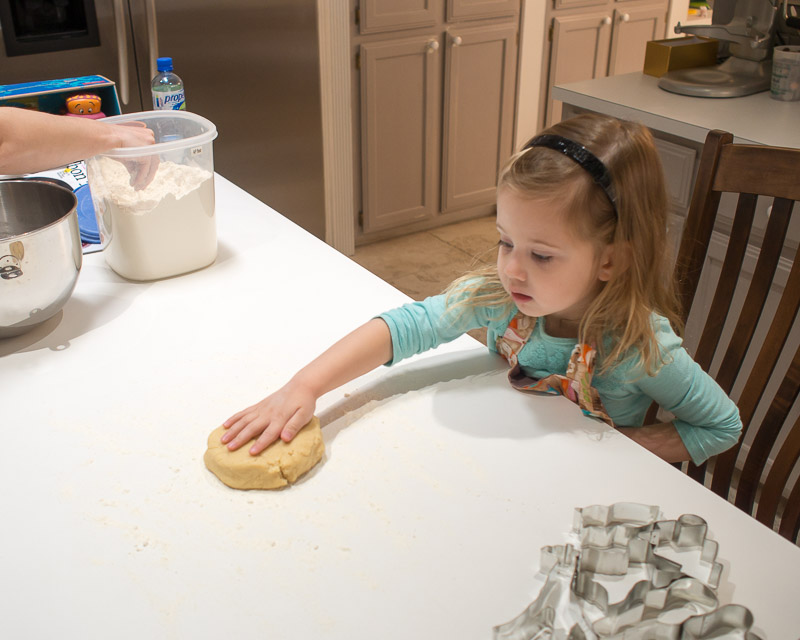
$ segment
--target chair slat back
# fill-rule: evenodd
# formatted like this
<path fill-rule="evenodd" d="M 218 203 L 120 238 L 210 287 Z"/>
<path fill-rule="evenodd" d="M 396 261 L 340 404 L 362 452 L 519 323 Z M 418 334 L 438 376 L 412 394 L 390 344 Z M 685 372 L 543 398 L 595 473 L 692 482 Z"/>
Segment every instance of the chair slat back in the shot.
<path fill-rule="evenodd" d="M 715 174 L 713 185 L 714 190 L 721 192 L 748 193 L 756 193 L 793 200 L 800 200 L 800 183 L 796 178 L 798 171 L 798 151 L 795 149 L 757 145 L 740 145 L 726 144 L 722 149 L 719 167 Z M 792 181 L 784 182 L 786 176 L 795 176 Z"/>
<path fill-rule="evenodd" d="M 700 161 L 696 183 L 677 258 L 675 274 L 684 320 L 702 311 L 693 307 L 698 286 L 709 263 L 709 250 L 723 193 L 739 194 L 738 201 L 710 308 L 703 322 L 694 358 L 708 372 L 716 362 L 714 378 L 729 394 L 743 374 L 742 367 L 749 357 L 753 364 L 737 401 L 745 430 L 738 445 L 715 458 L 712 465 L 687 465 L 687 473 L 702 483 L 711 472 L 711 489 L 792 540 L 796 540 L 800 526 L 800 479 L 787 488 L 800 459 L 800 417 L 791 427 L 785 426 L 800 391 L 800 347 L 772 397 L 763 397 L 768 383 L 775 370 L 800 310 L 800 258 L 792 257 L 792 266 L 763 344 L 753 342 L 776 279 L 793 213 L 800 214 L 800 207 L 794 206 L 800 195 L 800 150 L 750 145 L 733 144 L 733 135 L 720 131 L 709 132 Z M 744 284 L 739 281 L 745 262 L 755 246 L 758 257 L 742 302 L 733 303 Z M 755 227 L 757 206 L 766 197 L 772 204 L 763 237 Z M 782 432 L 785 440 L 778 451 L 774 445 Z M 722 341 L 727 326 L 731 338 Z"/>
<path fill-rule="evenodd" d="M 721 272 L 719 281 L 711 307 L 713 313 L 707 321 L 695 354 L 695 359 L 705 371 L 710 368 L 714 354 L 717 348 L 733 298 L 737 279 L 743 265 L 756 206 L 756 196 L 744 193 L 739 199 L 728 248 Z"/>
<path fill-rule="evenodd" d="M 734 332 L 716 378 L 718 382 L 726 392 L 730 392 L 755 332 L 757 324 L 761 317 L 778 265 L 789 224 L 790 210 L 783 209 L 778 210 L 773 206 L 753 276 L 744 302 L 739 313 Z M 728 275 L 733 282 L 728 284 L 735 285 L 740 273 L 729 273 Z M 720 277 L 720 285 L 725 285 Z M 712 306 L 711 314 L 715 312 Z"/>

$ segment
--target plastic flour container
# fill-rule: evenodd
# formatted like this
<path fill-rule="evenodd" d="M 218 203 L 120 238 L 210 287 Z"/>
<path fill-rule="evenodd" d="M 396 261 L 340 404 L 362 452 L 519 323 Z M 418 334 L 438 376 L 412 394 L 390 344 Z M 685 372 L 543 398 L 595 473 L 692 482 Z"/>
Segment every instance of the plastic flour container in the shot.
<path fill-rule="evenodd" d="M 139 281 L 154 280 L 197 270 L 212 263 L 217 255 L 213 155 L 212 144 L 217 135 L 215 124 L 196 114 L 179 111 L 152 111 L 105 118 L 104 122 L 147 127 L 154 131 L 156 144 L 143 147 L 119 148 L 93 157 L 87 161 L 87 173 L 106 262 L 115 272 L 126 278 Z"/>

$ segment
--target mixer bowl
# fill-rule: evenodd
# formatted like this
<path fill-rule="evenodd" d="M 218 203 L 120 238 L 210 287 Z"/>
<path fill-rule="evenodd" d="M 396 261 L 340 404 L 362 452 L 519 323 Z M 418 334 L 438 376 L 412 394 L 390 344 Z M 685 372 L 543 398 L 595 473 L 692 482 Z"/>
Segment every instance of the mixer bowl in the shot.
<path fill-rule="evenodd" d="M 77 215 L 77 199 L 70 189 L 49 182 L 32 179 L 0 181 L 0 339 L 21 334 L 44 322 L 60 310 L 72 293 L 82 265 L 82 252 Z"/>

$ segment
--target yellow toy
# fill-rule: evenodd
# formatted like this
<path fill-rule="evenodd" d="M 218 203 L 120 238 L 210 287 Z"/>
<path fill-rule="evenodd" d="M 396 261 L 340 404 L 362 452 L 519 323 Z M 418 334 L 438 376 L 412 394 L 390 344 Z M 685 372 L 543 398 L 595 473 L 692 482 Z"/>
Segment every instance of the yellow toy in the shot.
<path fill-rule="evenodd" d="M 76 117 L 81 117 L 93 119 L 98 119 L 106 117 L 101 110 L 101 98 L 95 94 L 77 94 L 66 99 L 66 104 L 68 113 L 65 115 Z"/>

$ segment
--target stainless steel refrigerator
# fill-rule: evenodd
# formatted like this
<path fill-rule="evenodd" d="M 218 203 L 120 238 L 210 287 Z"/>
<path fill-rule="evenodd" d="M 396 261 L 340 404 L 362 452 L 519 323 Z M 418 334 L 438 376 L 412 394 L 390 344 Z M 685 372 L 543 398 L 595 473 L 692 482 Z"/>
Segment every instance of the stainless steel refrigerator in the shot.
<path fill-rule="evenodd" d="M 150 81 L 155 74 L 155 59 L 160 56 L 172 56 L 176 73 L 184 80 L 188 110 L 201 114 L 216 124 L 220 135 L 214 144 L 215 170 L 319 237 L 324 237 L 324 205 L 321 106 L 319 86 L 319 54 L 315 0 L 0 0 L 0 84 L 100 74 L 114 80 L 124 113 L 151 109 Z"/>

